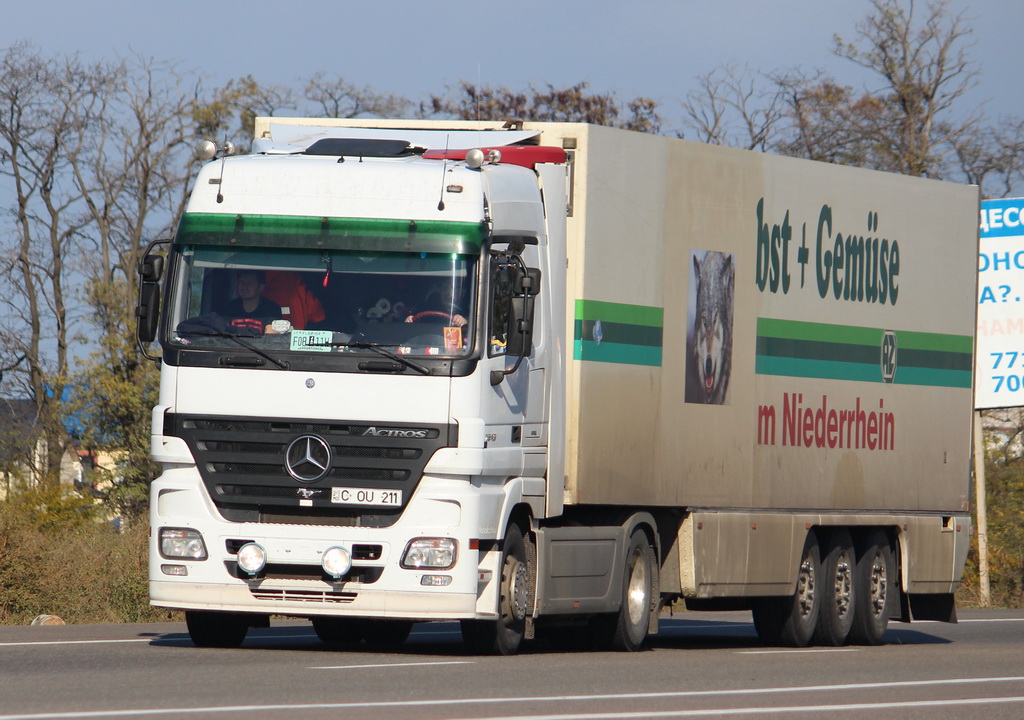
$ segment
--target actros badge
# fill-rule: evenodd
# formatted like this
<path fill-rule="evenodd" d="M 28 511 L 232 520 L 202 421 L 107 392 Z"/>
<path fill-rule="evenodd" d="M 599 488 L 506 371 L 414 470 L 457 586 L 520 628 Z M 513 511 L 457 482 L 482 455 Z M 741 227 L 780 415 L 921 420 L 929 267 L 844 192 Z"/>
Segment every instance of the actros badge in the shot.
<path fill-rule="evenodd" d="M 285 452 L 285 467 L 290 476 L 301 482 L 309 483 L 317 481 L 326 475 L 330 469 L 332 456 L 330 445 L 321 437 L 314 435 L 303 435 L 294 439 L 288 446 Z"/>

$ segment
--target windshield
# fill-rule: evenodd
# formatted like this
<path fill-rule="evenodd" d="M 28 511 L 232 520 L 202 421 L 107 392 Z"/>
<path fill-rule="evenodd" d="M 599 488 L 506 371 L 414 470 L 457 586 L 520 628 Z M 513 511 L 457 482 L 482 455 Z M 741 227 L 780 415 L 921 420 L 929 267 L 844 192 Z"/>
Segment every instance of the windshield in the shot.
<path fill-rule="evenodd" d="M 239 352 L 239 345 L 279 358 L 294 353 L 389 353 L 402 356 L 467 356 L 472 350 L 474 322 L 476 255 L 453 252 L 400 251 L 243 247 L 197 244 L 182 244 L 174 255 L 173 281 L 167 318 L 168 340 L 171 347 Z"/>

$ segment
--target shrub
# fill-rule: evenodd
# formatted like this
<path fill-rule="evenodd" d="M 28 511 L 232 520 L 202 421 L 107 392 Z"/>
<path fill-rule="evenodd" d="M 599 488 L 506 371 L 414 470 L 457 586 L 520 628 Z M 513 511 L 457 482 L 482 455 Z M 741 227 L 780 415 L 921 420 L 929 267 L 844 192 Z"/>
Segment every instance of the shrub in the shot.
<path fill-rule="evenodd" d="M 148 601 L 147 549 L 148 527 L 143 521 L 120 531 L 98 514 L 98 508 L 86 498 L 54 492 L 29 491 L 0 502 L 0 624 L 27 624 L 40 614 L 58 615 L 68 623 L 146 622 L 173 619 L 174 613 L 150 607 Z"/>

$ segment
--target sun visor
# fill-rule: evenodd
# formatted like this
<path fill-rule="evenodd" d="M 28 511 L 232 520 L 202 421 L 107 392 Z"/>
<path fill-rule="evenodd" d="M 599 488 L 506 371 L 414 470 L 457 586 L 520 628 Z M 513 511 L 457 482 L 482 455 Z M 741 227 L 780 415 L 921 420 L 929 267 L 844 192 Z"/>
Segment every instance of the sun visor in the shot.
<path fill-rule="evenodd" d="M 260 138 L 253 142 L 253 153 L 286 154 L 301 152 L 319 140 L 331 138 L 356 139 L 383 139 L 405 140 L 412 144 L 430 149 L 486 147 L 502 146 L 522 143 L 541 134 L 539 130 L 446 130 L 338 127 L 278 123 L 270 122 L 270 138 Z"/>

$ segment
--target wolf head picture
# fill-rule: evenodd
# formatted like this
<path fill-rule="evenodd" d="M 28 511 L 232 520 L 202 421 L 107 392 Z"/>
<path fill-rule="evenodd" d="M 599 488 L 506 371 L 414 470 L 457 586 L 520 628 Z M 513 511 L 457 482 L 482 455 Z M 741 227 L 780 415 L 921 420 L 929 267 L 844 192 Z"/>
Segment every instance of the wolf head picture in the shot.
<path fill-rule="evenodd" d="M 694 286 L 691 292 L 691 325 L 687 333 L 687 354 L 685 402 L 722 405 L 727 402 L 731 368 L 733 327 L 734 279 L 735 274 L 733 254 L 709 251 L 694 251 L 692 255 L 693 271 L 691 278 Z"/>

